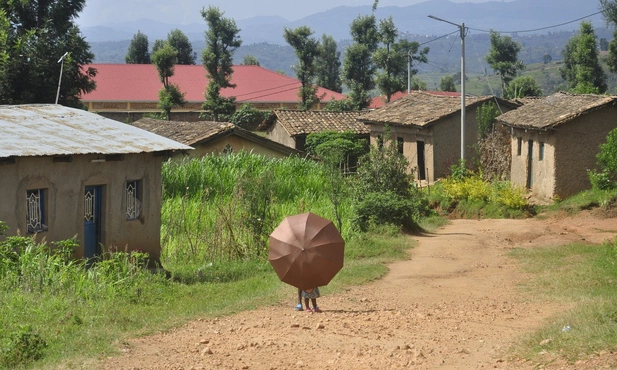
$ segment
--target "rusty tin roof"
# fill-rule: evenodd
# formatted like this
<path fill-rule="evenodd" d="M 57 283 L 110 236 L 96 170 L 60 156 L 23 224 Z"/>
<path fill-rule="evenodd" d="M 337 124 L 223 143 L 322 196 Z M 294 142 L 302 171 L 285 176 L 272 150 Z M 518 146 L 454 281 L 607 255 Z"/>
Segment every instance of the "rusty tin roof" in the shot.
<path fill-rule="evenodd" d="M 141 129 L 82 110 L 49 104 L 42 105 L 26 105 L 0 106 L 0 158 L 18 156 L 36 156 L 90 154 L 123 154 L 180 150 L 189 150 L 191 147 Z"/>

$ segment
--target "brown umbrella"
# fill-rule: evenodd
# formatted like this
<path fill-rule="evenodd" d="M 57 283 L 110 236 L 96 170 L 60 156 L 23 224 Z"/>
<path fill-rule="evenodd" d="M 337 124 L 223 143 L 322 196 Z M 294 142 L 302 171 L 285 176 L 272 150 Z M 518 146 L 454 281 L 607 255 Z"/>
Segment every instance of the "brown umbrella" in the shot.
<path fill-rule="evenodd" d="M 269 260 L 281 281 L 304 290 L 327 285 L 343 266 L 345 242 L 339 232 L 331 221 L 309 212 L 286 217 L 270 236 Z"/>

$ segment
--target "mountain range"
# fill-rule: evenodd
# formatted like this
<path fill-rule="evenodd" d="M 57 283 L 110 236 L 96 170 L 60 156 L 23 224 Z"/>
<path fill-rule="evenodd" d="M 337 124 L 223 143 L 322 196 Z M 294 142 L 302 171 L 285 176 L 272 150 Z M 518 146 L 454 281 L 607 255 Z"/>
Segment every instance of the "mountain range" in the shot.
<path fill-rule="evenodd" d="M 493 1 L 482 3 L 456 3 L 446 0 L 430 0 L 416 5 L 378 7 L 375 14 L 378 19 L 392 17 L 401 34 L 430 36 L 445 34 L 458 31 L 456 25 L 465 24 L 471 32 L 480 33 L 493 29 L 502 33 L 511 33 L 526 34 L 576 30 L 583 19 L 592 21 L 597 28 L 605 24 L 599 10 L 599 2 L 587 0 L 535 0 Z M 237 21 L 241 37 L 244 45 L 263 43 L 285 45 L 282 37 L 284 28 L 294 28 L 305 25 L 310 27 L 318 38 L 324 33 L 333 36 L 336 41 L 350 39 L 349 26 L 353 19 L 360 15 L 370 14 L 372 6 L 359 6 L 355 7 L 339 6 L 326 11 L 317 13 L 295 21 L 289 21 L 279 16 L 260 16 Z M 132 22 L 114 23 L 90 27 L 86 25 L 79 27 L 88 42 L 119 41 L 130 40 L 138 30 L 147 35 L 151 43 L 157 39 L 164 39 L 171 30 L 176 28 L 182 30 L 190 40 L 203 40 L 206 23 L 176 24 L 169 24 L 148 19 L 138 19 Z M 450 24 L 429 18 L 429 14 L 455 24 Z"/>

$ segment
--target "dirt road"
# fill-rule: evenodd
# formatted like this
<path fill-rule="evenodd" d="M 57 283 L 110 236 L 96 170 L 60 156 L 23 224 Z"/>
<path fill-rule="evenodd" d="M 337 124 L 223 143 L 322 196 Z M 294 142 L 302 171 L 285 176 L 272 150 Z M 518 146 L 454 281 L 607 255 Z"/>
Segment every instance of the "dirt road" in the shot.
<path fill-rule="evenodd" d="M 506 358 L 506 350 L 522 335 L 532 331 L 551 315 L 565 308 L 526 300 L 515 286 L 525 277 L 515 261 L 506 255 L 514 247 L 532 248 L 578 241 L 598 243 L 617 235 L 617 219 L 599 219 L 586 214 L 574 218 L 511 220 L 456 220 L 430 234 L 414 237 L 419 243 L 411 252 L 409 260 L 392 264 L 390 273 L 382 279 L 364 286 L 354 287 L 341 294 L 325 295 L 318 300 L 323 313 L 293 312 L 294 295 L 291 289 L 289 301 L 277 305 L 218 319 L 194 321 L 174 331 L 133 340 L 121 357 L 109 359 L 101 366 L 106 369 L 245 369 L 257 370 L 290 369 L 483 369 L 534 369 L 534 364 Z M 609 352 L 602 357 L 578 363 L 576 368 L 595 368 L 617 365 L 617 356 Z"/>

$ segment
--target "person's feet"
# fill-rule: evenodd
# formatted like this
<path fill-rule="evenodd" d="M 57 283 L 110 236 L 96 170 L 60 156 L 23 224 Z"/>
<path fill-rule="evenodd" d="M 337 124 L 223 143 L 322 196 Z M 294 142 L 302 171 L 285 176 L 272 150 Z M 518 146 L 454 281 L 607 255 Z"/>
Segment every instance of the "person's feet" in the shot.
<path fill-rule="evenodd" d="M 303 311 L 303 307 L 302 304 L 297 304 L 294 308 L 295 311 Z"/>
<path fill-rule="evenodd" d="M 308 307 L 304 310 L 307 312 L 311 312 L 311 313 L 314 311 L 310 310 L 312 309 Z"/>
<path fill-rule="evenodd" d="M 321 313 L 322 312 L 319 307 L 315 306 L 313 309 L 313 312 L 317 313 Z"/>

